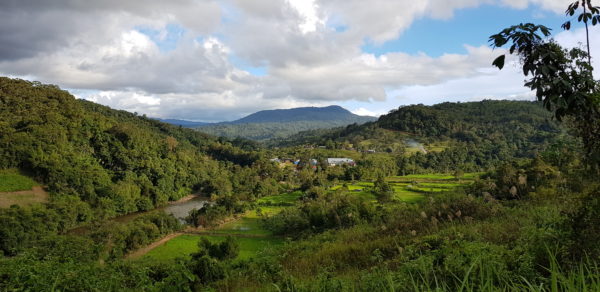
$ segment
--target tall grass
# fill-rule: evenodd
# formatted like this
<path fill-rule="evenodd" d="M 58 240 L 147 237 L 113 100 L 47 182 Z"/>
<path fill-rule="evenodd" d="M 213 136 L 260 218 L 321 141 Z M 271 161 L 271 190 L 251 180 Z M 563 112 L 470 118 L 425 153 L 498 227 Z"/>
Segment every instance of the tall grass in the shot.
<path fill-rule="evenodd" d="M 495 269 L 495 264 L 484 261 L 477 261 L 470 266 L 464 275 L 455 275 L 447 277 L 434 273 L 411 273 L 407 278 L 397 272 L 382 268 L 378 268 L 368 274 L 344 279 L 333 277 L 327 273 L 318 275 L 314 281 L 298 280 L 282 285 L 275 284 L 265 289 L 273 291 L 377 291 L 390 292 L 409 291 L 446 292 L 492 292 L 515 291 L 544 292 L 559 292 L 568 291 L 595 292 L 600 291 L 600 270 L 597 263 L 587 260 L 568 270 L 560 267 L 555 257 L 550 254 L 550 267 L 546 268 L 548 276 L 535 279 L 513 278 L 500 275 Z"/>
<path fill-rule="evenodd" d="M 550 267 L 545 268 L 550 276 L 545 278 L 541 278 L 536 281 L 522 277 L 518 279 L 502 279 L 494 270 L 494 266 L 489 263 L 481 261 L 473 264 L 462 278 L 457 276 L 453 279 L 439 279 L 434 275 L 433 280 L 427 279 L 421 274 L 411 275 L 411 288 L 415 291 L 454 291 L 461 292 L 484 291 L 522 291 L 539 292 L 586 291 L 595 292 L 600 291 L 600 270 L 598 264 L 588 259 L 573 268 L 568 270 L 561 268 L 556 258 L 553 254 L 549 254 L 550 262 Z M 473 273 L 477 268 L 481 271 L 478 273 Z"/>

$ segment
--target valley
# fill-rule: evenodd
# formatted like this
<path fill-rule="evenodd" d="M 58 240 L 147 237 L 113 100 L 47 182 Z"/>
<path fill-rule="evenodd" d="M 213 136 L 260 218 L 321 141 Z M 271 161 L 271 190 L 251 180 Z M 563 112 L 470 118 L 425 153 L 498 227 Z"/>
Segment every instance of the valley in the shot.
<path fill-rule="evenodd" d="M 598 174 L 583 140 L 574 135 L 570 124 L 558 122 L 539 102 L 486 100 L 478 102 L 402 106 L 371 122 L 324 129 L 312 129 L 284 137 L 271 137 L 263 142 L 217 137 L 78 99 L 57 87 L 0 77 L 0 99 L 5 106 L 0 108 L 0 145 L 11 145 L 0 149 L 0 290 L 52 290 L 56 284 L 64 290 L 128 290 L 325 291 L 440 291 L 516 290 L 544 291 L 553 280 L 558 288 L 549 291 L 576 290 L 584 286 L 599 287 L 594 257 L 585 257 L 598 248 L 597 212 Z M 29 116 L 13 109 L 27 109 Z"/>
<path fill-rule="evenodd" d="M 600 51 L 600 0 L 542 1 L 415 1 L 225 0 L 72 1 L 0 1 L 0 291 L 199 292 L 422 292 L 600 292 L 600 82 L 597 68 Z"/>

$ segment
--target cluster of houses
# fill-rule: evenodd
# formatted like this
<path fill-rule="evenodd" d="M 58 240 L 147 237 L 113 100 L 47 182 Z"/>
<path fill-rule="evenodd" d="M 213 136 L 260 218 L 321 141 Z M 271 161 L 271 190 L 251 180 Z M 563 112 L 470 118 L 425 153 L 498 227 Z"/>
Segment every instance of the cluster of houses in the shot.
<path fill-rule="evenodd" d="M 355 162 L 353 159 L 347 158 L 327 158 L 327 162 L 328 166 L 335 166 L 344 165 L 355 166 Z"/>
<path fill-rule="evenodd" d="M 351 166 L 355 166 L 356 164 L 354 160 L 350 158 L 326 158 L 327 165 L 331 167 L 338 166 L 346 165 Z M 302 162 L 298 159 L 288 158 L 274 158 L 269 160 L 276 163 L 281 167 L 292 166 L 292 165 L 297 167 Z M 319 162 L 315 159 L 309 159 L 309 165 L 315 170 Z"/>
<path fill-rule="evenodd" d="M 357 152 L 368 153 L 370 154 L 378 152 L 374 149 L 357 149 L 353 147 L 343 147 L 339 149 Z M 307 149 L 325 149 L 328 147 L 324 146 L 320 145 L 321 146 L 308 145 L 304 145 L 304 148 Z"/>

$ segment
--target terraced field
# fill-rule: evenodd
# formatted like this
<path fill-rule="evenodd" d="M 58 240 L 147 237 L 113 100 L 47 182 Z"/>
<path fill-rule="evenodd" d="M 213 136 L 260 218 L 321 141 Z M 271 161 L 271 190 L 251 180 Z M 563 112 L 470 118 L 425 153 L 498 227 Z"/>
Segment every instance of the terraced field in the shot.
<path fill-rule="evenodd" d="M 386 180 L 394 189 L 396 201 L 412 203 L 417 202 L 425 198 L 425 194 L 449 191 L 456 188 L 467 185 L 473 182 L 482 173 L 467 173 L 459 179 L 447 174 L 432 174 L 414 175 L 387 177 Z M 376 197 L 372 192 L 373 183 L 368 181 L 361 181 L 353 183 L 346 183 L 347 188 L 351 193 L 371 200 L 376 201 Z M 334 190 L 342 187 L 344 185 L 338 185 L 331 188 Z"/>

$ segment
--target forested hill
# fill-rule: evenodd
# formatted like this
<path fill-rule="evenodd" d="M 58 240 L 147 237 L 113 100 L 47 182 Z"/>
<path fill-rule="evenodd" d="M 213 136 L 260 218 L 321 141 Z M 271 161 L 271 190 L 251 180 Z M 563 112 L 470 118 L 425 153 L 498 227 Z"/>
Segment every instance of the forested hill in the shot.
<path fill-rule="evenodd" d="M 67 197 L 71 205 L 82 203 L 88 207 L 79 209 L 97 212 L 96 217 L 111 217 L 121 214 L 151 209 L 170 200 L 176 200 L 196 190 L 206 194 L 229 195 L 233 190 L 239 194 L 246 192 L 231 185 L 236 182 L 233 172 L 255 163 L 259 160 L 258 152 L 246 151 L 211 136 L 144 117 L 77 99 L 55 86 L 1 77 L 0 82 L 0 169 L 17 168 L 45 184 L 50 192 L 52 203 Z M 85 221 L 90 219 L 90 215 L 74 215 L 75 220 Z M 236 187 L 256 188 L 255 184 L 240 184 Z M 263 171 L 256 167 L 251 171 Z"/>
<path fill-rule="evenodd" d="M 417 105 L 402 107 L 380 117 L 376 124 L 381 128 L 412 133 L 419 136 L 430 137 L 448 137 L 466 141 L 473 141 L 479 136 L 490 134 L 494 131 L 499 131 L 507 134 L 512 131 L 520 132 L 529 130 L 533 127 L 544 132 L 552 132 L 557 130 L 557 124 L 552 121 L 552 115 L 542 107 L 540 103 L 523 101 L 507 101 L 486 100 L 479 102 L 457 103 L 447 102 L 431 106 Z"/>
<path fill-rule="evenodd" d="M 313 145 L 334 145 L 338 148 L 353 147 L 360 151 L 371 150 L 400 153 L 409 148 L 406 141 L 417 141 L 423 144 L 428 153 L 404 158 L 410 164 L 418 164 L 437 171 L 447 171 L 451 166 L 474 170 L 485 169 L 507 159 L 518 157 L 532 157 L 559 139 L 564 131 L 546 110 L 539 103 L 523 101 L 506 101 L 487 100 L 479 102 L 457 103 L 444 103 L 431 106 L 418 105 L 404 106 L 382 116 L 375 122 L 333 129 L 305 131 L 291 137 L 272 142 L 274 146 Z"/>
<path fill-rule="evenodd" d="M 558 124 L 553 120 L 552 116 L 538 102 L 498 100 L 485 100 L 478 102 L 456 103 L 447 102 L 431 106 L 419 105 L 402 106 L 382 116 L 375 122 L 362 125 L 351 125 L 341 128 L 326 130 L 319 130 L 302 132 L 293 139 L 283 140 L 279 143 L 286 145 L 312 143 L 323 143 L 328 140 L 336 140 L 361 139 L 373 137 L 374 133 L 377 129 L 396 131 L 426 139 L 437 140 L 454 139 L 467 142 L 493 138 L 493 134 L 510 135 L 518 135 L 525 132 L 533 134 L 534 130 L 540 130 L 539 135 L 545 135 L 559 132 Z"/>
<path fill-rule="evenodd" d="M 259 141 L 265 141 L 271 139 L 290 137 L 299 132 L 314 129 L 321 129 L 338 127 L 353 124 L 362 124 L 377 119 L 374 117 L 356 115 L 341 107 L 337 106 L 329 106 L 327 107 L 309 107 L 260 111 L 235 121 L 206 125 L 197 127 L 196 129 L 203 132 L 218 136 L 233 138 L 239 137 Z"/>

